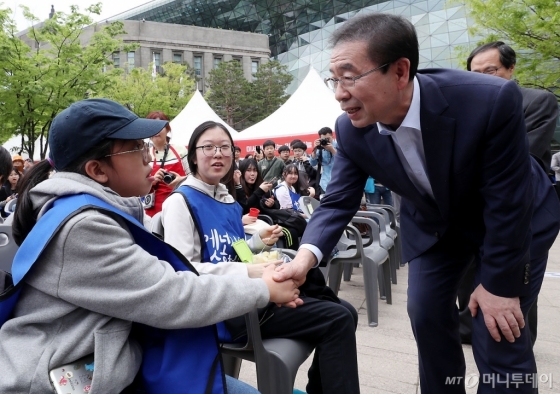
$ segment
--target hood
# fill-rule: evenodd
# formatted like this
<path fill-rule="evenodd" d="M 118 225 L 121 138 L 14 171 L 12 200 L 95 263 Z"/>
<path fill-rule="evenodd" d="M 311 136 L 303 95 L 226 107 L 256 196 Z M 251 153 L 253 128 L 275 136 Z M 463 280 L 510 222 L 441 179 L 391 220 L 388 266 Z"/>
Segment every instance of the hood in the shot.
<path fill-rule="evenodd" d="M 103 186 L 87 177 L 76 173 L 64 172 L 54 173 L 52 177 L 42 182 L 32 189 L 30 193 L 34 211 L 39 211 L 38 219 L 51 207 L 53 202 L 58 198 L 65 196 L 84 193 L 92 195 L 110 204 L 128 214 L 134 217 L 142 223 L 144 219 L 144 211 L 139 198 L 135 197 L 123 198 L 111 189 Z"/>

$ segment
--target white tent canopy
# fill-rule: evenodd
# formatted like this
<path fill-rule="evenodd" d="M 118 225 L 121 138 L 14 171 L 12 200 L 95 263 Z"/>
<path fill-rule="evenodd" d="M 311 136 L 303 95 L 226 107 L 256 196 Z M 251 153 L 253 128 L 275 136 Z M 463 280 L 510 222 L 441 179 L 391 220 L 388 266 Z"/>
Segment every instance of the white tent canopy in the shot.
<path fill-rule="evenodd" d="M 18 154 L 21 149 L 21 135 L 14 135 L 2 145 L 2 146 L 9 151 L 12 156 Z M 34 154 L 34 160 L 38 160 L 40 156 L 40 141 L 38 138 L 35 143 Z M 29 157 L 25 151 L 21 154 L 25 158 Z M 47 142 L 46 137 L 43 141 L 44 145 Z"/>
<path fill-rule="evenodd" d="M 234 137 L 238 132 L 225 123 L 211 108 L 197 89 L 193 96 L 186 106 L 170 123 L 172 131 L 172 138 L 171 143 L 178 145 L 187 145 L 194 129 L 205 121 L 214 121 L 223 124 L 230 132 Z"/>
<path fill-rule="evenodd" d="M 334 93 L 326 86 L 316 70 L 311 67 L 306 77 L 296 91 L 283 105 L 272 114 L 260 122 L 233 136 L 234 140 L 243 140 L 282 137 L 289 137 L 317 133 L 321 128 L 326 126 L 334 129 L 336 119 L 343 113 L 339 104 L 334 97 Z"/>

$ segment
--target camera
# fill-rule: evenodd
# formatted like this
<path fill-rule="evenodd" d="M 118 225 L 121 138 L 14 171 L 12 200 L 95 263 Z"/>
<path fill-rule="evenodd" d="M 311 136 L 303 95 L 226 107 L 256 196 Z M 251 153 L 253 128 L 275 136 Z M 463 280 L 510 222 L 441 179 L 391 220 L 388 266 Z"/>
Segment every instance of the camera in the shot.
<path fill-rule="evenodd" d="M 320 145 L 322 146 L 326 146 L 330 143 L 328 139 L 326 138 L 321 138 L 320 141 Z"/>
<path fill-rule="evenodd" d="M 167 184 L 170 184 L 176 177 L 176 175 L 165 172 L 164 176 L 163 177 L 163 182 Z"/>

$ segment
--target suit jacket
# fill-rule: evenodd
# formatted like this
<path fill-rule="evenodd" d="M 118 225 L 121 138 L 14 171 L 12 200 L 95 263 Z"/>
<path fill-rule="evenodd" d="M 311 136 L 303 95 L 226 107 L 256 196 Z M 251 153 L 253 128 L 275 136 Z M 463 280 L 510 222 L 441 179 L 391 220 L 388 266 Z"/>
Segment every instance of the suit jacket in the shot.
<path fill-rule="evenodd" d="M 555 130 L 558 117 L 558 103 L 555 96 L 551 93 L 547 91 L 527 88 L 520 88 L 523 99 L 522 102 L 526 128 L 528 135 L 530 153 L 540 159 L 545 171 L 550 167 L 551 159 L 551 143 Z"/>
<path fill-rule="evenodd" d="M 338 148 L 328 192 L 313 215 L 301 242 L 316 245 L 325 255 L 331 251 L 358 208 L 368 174 L 401 196 L 401 222 L 404 261 L 410 261 L 441 240 L 444 234 L 481 250 L 482 285 L 493 294 L 510 297 L 526 294 L 530 267 L 530 247 L 533 254 L 546 253 L 557 232 L 560 208 L 552 186 L 537 162 L 530 158 L 519 89 L 513 81 L 455 70 L 427 69 L 418 73 L 421 98 L 420 118 L 427 171 L 435 200 L 419 191 L 409 179 L 398 157 L 391 137 L 379 134 L 376 124 L 361 129 L 354 127 L 345 113 L 339 117 L 336 124 Z M 553 238 L 541 234 L 554 233 Z"/>

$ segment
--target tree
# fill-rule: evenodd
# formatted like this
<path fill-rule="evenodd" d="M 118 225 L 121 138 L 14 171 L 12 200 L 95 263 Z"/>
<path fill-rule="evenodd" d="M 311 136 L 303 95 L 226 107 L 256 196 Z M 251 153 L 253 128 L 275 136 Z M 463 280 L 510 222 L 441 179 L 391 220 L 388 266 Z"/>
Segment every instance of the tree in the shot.
<path fill-rule="evenodd" d="M 253 102 L 253 98 L 251 94 L 250 84 L 243 75 L 243 71 L 238 61 L 220 62 L 217 68 L 210 71 L 207 80 L 209 90 L 206 96 L 208 103 L 216 112 L 229 126 L 234 127 L 239 123 L 248 118 L 252 114 L 251 107 Z"/>
<path fill-rule="evenodd" d="M 277 61 L 272 61 L 260 66 L 254 76 L 254 82 L 248 82 L 245 78 L 240 63 L 234 60 L 227 62 L 221 62 L 217 68 L 210 71 L 207 81 L 209 88 L 206 98 L 209 104 L 219 116 L 231 126 L 240 129 L 246 128 L 268 116 L 281 106 L 290 96 L 285 94 L 285 90 L 293 78 L 287 71 L 287 67 L 282 65 Z"/>
<path fill-rule="evenodd" d="M 251 120 L 256 123 L 265 118 L 279 108 L 290 96 L 286 94 L 285 90 L 292 81 L 294 77 L 286 71 L 288 67 L 275 60 L 259 66 L 252 82 L 252 93 L 255 100 L 254 112 L 251 116 Z"/>
<path fill-rule="evenodd" d="M 486 37 L 482 43 L 499 40 L 506 42 L 514 48 L 518 54 L 515 76 L 521 85 L 549 90 L 560 99 L 560 16 L 558 0 L 464 0 L 470 16 L 475 22 L 469 30 L 470 34 Z"/>
<path fill-rule="evenodd" d="M 86 8 L 87 15 L 80 13 L 78 7 L 72 5 L 70 15 L 59 11 L 51 18 L 40 24 L 36 17 L 31 14 L 28 8 L 23 7 L 25 19 L 35 24 L 24 37 L 17 36 L 15 23 L 10 17 L 10 10 L 0 10 L 0 66 L 3 71 L 0 75 L 0 113 L 5 124 L 4 130 L 7 134 L 21 134 L 22 149 L 33 159 L 35 152 L 35 140 L 40 139 L 40 157 L 44 158 L 47 148 L 48 130 L 54 118 L 60 111 L 76 101 L 85 98 L 89 92 L 95 93 L 98 89 L 103 89 L 109 78 L 103 72 L 103 66 L 110 64 L 109 55 L 122 47 L 128 51 L 132 46 L 124 46 L 117 36 L 124 33 L 122 22 L 113 22 L 94 32 L 87 44 L 82 43 L 80 37 L 86 27 L 92 24 L 91 14 L 100 14 L 102 5 L 98 4 Z"/>
<path fill-rule="evenodd" d="M 141 68 L 134 68 L 127 73 L 122 69 L 114 69 L 111 73 L 111 83 L 97 95 L 109 98 L 122 104 L 140 117 L 144 117 L 150 112 L 156 110 L 162 111 L 172 119 L 184 108 L 192 96 L 195 84 L 193 80 L 187 73 L 188 67 L 179 64 L 165 63 L 162 67 L 163 73 L 152 77 L 151 73 Z"/>

